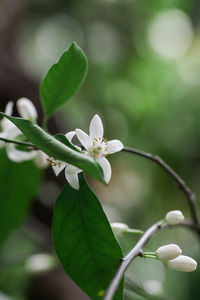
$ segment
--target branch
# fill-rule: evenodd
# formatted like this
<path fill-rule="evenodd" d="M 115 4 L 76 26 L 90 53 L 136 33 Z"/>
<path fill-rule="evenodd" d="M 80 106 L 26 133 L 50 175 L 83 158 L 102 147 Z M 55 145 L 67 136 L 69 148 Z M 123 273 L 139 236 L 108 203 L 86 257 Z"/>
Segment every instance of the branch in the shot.
<path fill-rule="evenodd" d="M 195 225 L 198 225 L 198 221 L 197 212 L 195 204 L 195 196 L 194 194 L 181 177 L 168 165 L 162 160 L 159 156 L 148 153 L 135 149 L 130 148 L 128 147 L 124 147 L 122 151 L 130 153 L 143 157 L 156 163 L 168 173 L 178 185 L 178 187 L 182 190 L 186 197 L 187 198 L 190 211 L 191 217 Z"/>
<path fill-rule="evenodd" d="M 122 257 L 119 267 L 114 276 L 104 296 L 103 300 L 112 300 L 117 289 L 121 281 L 126 270 L 130 264 L 137 256 L 141 256 L 141 254 L 145 246 L 148 242 L 155 234 L 164 229 L 168 227 L 169 228 L 177 226 L 177 225 L 171 226 L 167 223 L 163 224 L 163 220 L 161 220 L 153 225 L 147 230 L 134 247 L 123 259 Z M 184 226 L 189 228 L 200 233 L 200 229 L 198 226 L 194 225 L 194 223 L 189 220 L 185 220 L 184 222 L 178 225 L 178 226 Z"/>

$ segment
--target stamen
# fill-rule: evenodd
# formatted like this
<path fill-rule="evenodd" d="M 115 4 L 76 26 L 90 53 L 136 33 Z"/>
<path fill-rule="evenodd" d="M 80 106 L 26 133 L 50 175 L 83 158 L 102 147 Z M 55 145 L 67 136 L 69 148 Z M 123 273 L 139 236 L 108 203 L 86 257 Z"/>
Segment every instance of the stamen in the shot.
<path fill-rule="evenodd" d="M 58 164 L 55 160 L 47 158 L 46 160 L 49 162 L 50 166 L 53 166 L 54 167 L 58 165 L 58 167 L 61 167 L 61 163 L 59 160 Z"/>

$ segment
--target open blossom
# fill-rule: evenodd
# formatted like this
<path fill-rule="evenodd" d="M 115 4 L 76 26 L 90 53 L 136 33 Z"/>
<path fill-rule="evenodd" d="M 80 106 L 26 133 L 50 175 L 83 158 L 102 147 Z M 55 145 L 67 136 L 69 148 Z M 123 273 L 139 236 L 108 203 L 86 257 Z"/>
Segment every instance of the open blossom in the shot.
<path fill-rule="evenodd" d="M 193 259 L 190 257 L 182 255 L 179 256 L 173 259 L 168 261 L 167 264 L 168 267 L 174 270 L 186 272 L 191 272 L 196 270 L 197 266 L 197 262 Z"/>
<path fill-rule="evenodd" d="M 123 145 L 120 140 L 115 140 L 107 141 L 103 136 L 104 131 L 102 122 L 99 116 L 96 114 L 93 118 L 90 123 L 89 130 L 89 135 L 80 129 L 76 129 L 75 131 L 78 138 L 81 143 L 89 155 L 90 155 L 98 162 L 102 169 L 104 174 L 105 181 L 107 184 L 110 180 L 111 176 L 111 167 L 109 162 L 106 158 L 108 155 L 122 150 L 123 149 Z"/>
<path fill-rule="evenodd" d="M 183 213 L 179 210 L 172 210 L 174 211 L 169 211 L 166 215 L 166 217 L 165 217 L 168 224 L 172 225 L 176 225 L 181 223 L 184 219 L 184 217 Z"/>
<path fill-rule="evenodd" d="M 156 257 L 160 260 L 168 261 L 169 260 L 173 259 L 182 254 L 182 250 L 181 249 L 178 245 L 174 244 L 169 244 L 158 248 L 156 252 Z"/>
<path fill-rule="evenodd" d="M 52 159 L 48 159 L 51 165 L 56 176 L 58 176 L 61 171 L 65 169 L 65 176 L 68 182 L 74 189 L 78 190 L 80 186 L 79 185 L 78 172 L 79 174 L 82 170 L 70 164 L 57 160 Z M 75 131 L 71 131 L 64 135 L 67 138 L 70 143 L 75 135 Z M 75 147 L 79 150 L 81 150 L 81 148 L 77 146 Z"/>
<path fill-rule="evenodd" d="M 34 161 L 39 168 L 45 168 L 48 164 L 46 160 L 48 156 L 43 152 L 39 150 L 23 151 L 18 149 L 14 143 L 6 143 L 0 140 L 0 147 L 6 146 L 6 151 L 9 159 L 15 162 L 20 162 L 34 159 Z M 34 105 L 29 99 L 25 98 L 18 99 L 16 104 L 19 114 L 23 118 L 33 120 L 35 121 L 37 118 L 37 112 Z M 0 137 L 10 139 L 15 139 L 23 133 L 10 121 L 5 117 L 0 121 L 0 126 L 2 131 L 0 133 Z M 14 103 L 10 100 L 7 105 L 5 110 L 5 114 L 11 116 L 13 111 L 13 107 Z"/>

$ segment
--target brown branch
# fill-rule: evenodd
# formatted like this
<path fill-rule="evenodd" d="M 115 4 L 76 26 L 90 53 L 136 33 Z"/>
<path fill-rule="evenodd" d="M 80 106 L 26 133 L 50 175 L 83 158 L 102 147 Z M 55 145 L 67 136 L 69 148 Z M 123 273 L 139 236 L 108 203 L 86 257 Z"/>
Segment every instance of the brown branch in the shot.
<path fill-rule="evenodd" d="M 152 237 L 160 231 L 168 227 L 168 228 L 177 226 L 178 225 L 171 226 L 170 225 L 166 223 L 162 225 L 163 221 L 164 220 L 161 220 L 150 227 L 144 234 L 137 243 L 127 255 L 123 258 L 122 258 L 119 266 L 104 296 L 103 300 L 112 300 L 119 285 L 123 277 L 126 270 L 130 264 L 136 257 L 141 256 L 141 254 L 145 246 Z M 200 229 L 199 227 L 194 225 L 194 223 L 189 220 L 185 220 L 183 223 L 179 224 L 179 226 L 184 226 L 192 230 L 197 231 L 200 233 Z"/>
<path fill-rule="evenodd" d="M 187 185 L 183 179 L 167 164 L 162 160 L 159 156 L 148 153 L 135 149 L 133 149 L 128 147 L 124 147 L 124 149 L 122 151 L 130 153 L 143 157 L 156 163 L 170 175 L 177 184 L 180 189 L 182 190 L 186 197 L 187 198 L 190 211 L 191 217 L 195 225 L 198 225 L 198 220 L 196 207 L 195 202 L 195 195 Z"/>

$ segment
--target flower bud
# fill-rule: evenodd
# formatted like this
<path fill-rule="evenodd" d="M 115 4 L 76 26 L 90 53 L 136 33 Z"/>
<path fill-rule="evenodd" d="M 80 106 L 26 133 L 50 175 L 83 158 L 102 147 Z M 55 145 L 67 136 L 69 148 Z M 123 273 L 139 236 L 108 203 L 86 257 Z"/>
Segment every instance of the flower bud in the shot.
<path fill-rule="evenodd" d="M 156 254 L 157 259 L 167 261 L 173 259 L 182 254 L 182 251 L 178 245 L 174 244 L 168 244 L 170 245 L 165 245 L 157 249 Z"/>
<path fill-rule="evenodd" d="M 54 256 L 51 255 L 47 253 L 42 253 L 40 254 L 35 254 L 28 258 L 25 266 L 28 271 L 32 273 L 40 273 L 51 270 L 55 266 L 56 262 Z"/>
<path fill-rule="evenodd" d="M 180 223 L 184 220 L 184 216 L 182 212 L 179 210 L 172 210 L 174 211 L 169 211 L 166 215 L 166 217 L 165 217 L 168 224 L 172 225 L 176 225 Z"/>
<path fill-rule="evenodd" d="M 48 156 L 47 154 L 40 150 L 38 150 L 36 155 L 34 159 L 35 164 L 40 168 L 46 168 L 49 164 L 48 159 L 47 161 Z"/>
<path fill-rule="evenodd" d="M 182 255 L 179 256 L 173 259 L 168 261 L 167 264 L 168 267 L 174 270 L 186 272 L 190 272 L 195 271 L 197 266 L 197 262 L 193 259 L 190 257 Z"/>
<path fill-rule="evenodd" d="M 35 107 L 33 103 L 28 99 L 23 97 L 17 100 L 17 108 L 19 113 L 21 117 L 25 119 L 32 120 L 36 121 L 37 117 L 37 112 Z"/>
<path fill-rule="evenodd" d="M 127 225 L 123 223 L 111 223 L 111 227 L 113 231 L 113 232 L 115 235 L 120 237 L 124 235 L 123 234 L 129 230 L 129 229 L 128 225 Z"/>

